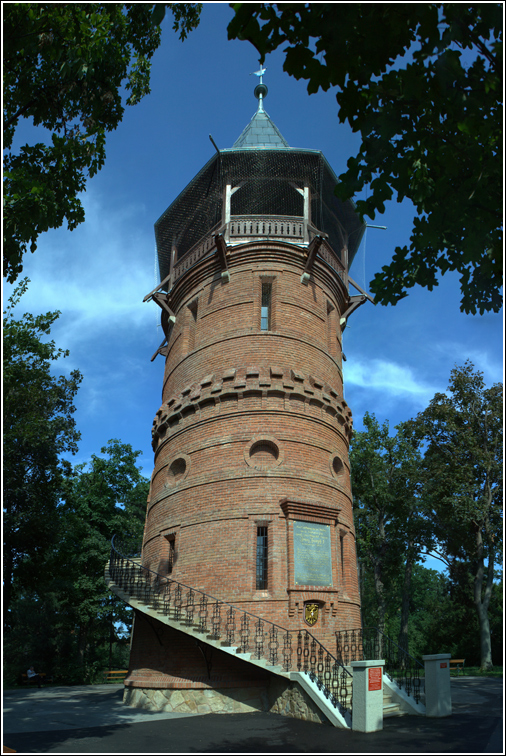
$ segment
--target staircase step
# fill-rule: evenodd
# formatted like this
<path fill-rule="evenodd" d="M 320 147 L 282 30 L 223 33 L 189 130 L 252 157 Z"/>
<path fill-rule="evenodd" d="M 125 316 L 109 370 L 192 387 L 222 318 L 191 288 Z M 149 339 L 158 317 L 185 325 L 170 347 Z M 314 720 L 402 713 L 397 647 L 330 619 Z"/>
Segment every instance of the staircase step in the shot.
<path fill-rule="evenodd" d="M 387 718 L 397 716 L 403 716 L 404 714 L 399 704 L 395 703 L 383 704 L 383 718 Z"/>
<path fill-rule="evenodd" d="M 226 632 L 221 637 L 211 634 L 212 621 L 210 626 L 203 630 L 199 629 L 200 620 L 197 616 L 191 623 L 185 619 L 183 612 L 177 612 L 172 609 L 167 610 L 163 602 L 152 601 L 148 604 L 141 599 L 129 593 L 128 589 L 120 589 L 111 578 L 107 568 L 105 574 L 108 588 L 133 607 L 145 612 L 162 622 L 171 626 L 196 638 L 200 638 L 212 646 L 249 663 L 286 679 L 297 679 L 334 725 L 347 728 L 351 726 L 351 716 L 349 712 L 344 717 L 324 696 L 317 683 L 312 681 L 301 673 L 286 672 L 281 664 L 271 664 L 267 658 L 253 658 L 253 651 L 243 651 L 240 645 L 236 646 L 226 642 Z M 351 686 L 351 677 L 347 684 Z"/>
<path fill-rule="evenodd" d="M 280 665 L 273 665 L 267 664 L 265 668 L 267 670 L 276 674 L 283 673 L 284 671 L 283 667 Z"/>

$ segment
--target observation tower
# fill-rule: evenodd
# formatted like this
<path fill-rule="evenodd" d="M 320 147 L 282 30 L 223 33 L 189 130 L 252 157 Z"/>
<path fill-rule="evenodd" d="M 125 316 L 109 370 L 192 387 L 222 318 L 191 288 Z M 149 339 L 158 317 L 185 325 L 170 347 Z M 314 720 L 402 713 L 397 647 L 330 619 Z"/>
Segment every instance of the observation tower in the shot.
<path fill-rule="evenodd" d="M 165 358 L 161 406 L 154 419 L 152 434 L 155 459 L 140 561 L 121 559 L 121 569 L 131 572 L 131 585 L 123 584 L 122 595 L 133 595 L 133 582 L 144 581 L 145 594 L 130 602 L 135 609 L 129 673 L 125 681 L 125 700 L 132 704 L 177 711 L 181 701 L 190 709 L 214 695 L 212 711 L 236 711 L 236 705 L 276 709 L 296 684 L 274 674 L 276 666 L 311 658 L 312 653 L 336 655 L 336 631 L 361 626 L 348 451 L 352 432 L 352 415 L 343 397 L 342 332 L 351 313 L 369 297 L 348 276 L 365 228 L 351 201 L 341 202 L 334 194 L 337 178 L 320 150 L 291 148 L 263 108 L 267 89 L 260 68 L 256 113 L 231 148 L 218 150 L 154 224 L 161 283 L 145 297 L 160 305 L 164 340 L 155 354 Z M 359 294 L 350 296 L 350 282 Z M 252 663 L 266 657 L 267 664 Z"/>

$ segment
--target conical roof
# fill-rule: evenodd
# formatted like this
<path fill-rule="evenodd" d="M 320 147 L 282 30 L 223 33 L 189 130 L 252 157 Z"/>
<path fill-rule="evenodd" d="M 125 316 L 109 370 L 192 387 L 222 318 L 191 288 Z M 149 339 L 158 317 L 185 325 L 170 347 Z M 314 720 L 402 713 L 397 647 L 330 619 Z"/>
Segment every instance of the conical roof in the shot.
<path fill-rule="evenodd" d="M 241 150 L 246 149 L 290 149 L 288 144 L 276 126 L 265 111 L 259 109 L 234 144 L 232 148 Z"/>
<path fill-rule="evenodd" d="M 357 250 L 365 228 L 351 200 L 342 203 L 333 193 L 338 180 L 320 150 L 291 148 L 262 106 L 268 88 L 261 82 L 255 89 L 255 96 L 259 99 L 258 109 L 231 148 L 223 148 L 217 151 L 162 215 L 155 225 L 157 247 L 161 279 L 165 280 L 170 272 L 175 250 L 177 263 L 192 249 L 198 260 L 210 244 L 210 229 L 216 229 L 224 224 L 224 185 L 235 188 L 229 199 L 229 218 L 248 216 L 303 218 L 306 212 L 301 188 L 307 186 L 309 190 L 311 224 L 327 236 L 330 245 L 342 263 L 350 265 Z M 346 259 L 342 257 L 347 246 Z M 265 73 L 264 68 L 255 74 Z"/>

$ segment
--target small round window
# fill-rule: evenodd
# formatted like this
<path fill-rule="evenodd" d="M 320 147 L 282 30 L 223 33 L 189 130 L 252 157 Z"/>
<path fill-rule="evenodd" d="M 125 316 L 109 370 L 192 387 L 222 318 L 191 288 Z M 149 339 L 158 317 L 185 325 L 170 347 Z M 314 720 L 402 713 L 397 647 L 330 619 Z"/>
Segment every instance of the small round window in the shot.
<path fill-rule="evenodd" d="M 340 480 L 344 477 L 345 471 L 345 467 L 342 460 L 339 455 L 336 454 L 331 457 L 330 464 L 332 474 L 336 479 Z"/>
<path fill-rule="evenodd" d="M 267 468 L 274 466 L 278 459 L 279 455 L 279 449 L 275 444 L 269 441 L 259 441 L 253 445 L 250 450 L 250 458 L 254 465 Z"/>
<path fill-rule="evenodd" d="M 271 437 L 255 437 L 249 446 L 245 451 L 245 460 L 248 465 L 258 470 L 268 470 L 277 467 L 283 461 L 283 455 L 278 441 Z"/>
<path fill-rule="evenodd" d="M 185 455 L 181 455 L 175 459 L 169 464 L 167 476 L 167 485 L 174 486 L 181 482 L 187 476 L 189 469 L 189 458 Z"/>

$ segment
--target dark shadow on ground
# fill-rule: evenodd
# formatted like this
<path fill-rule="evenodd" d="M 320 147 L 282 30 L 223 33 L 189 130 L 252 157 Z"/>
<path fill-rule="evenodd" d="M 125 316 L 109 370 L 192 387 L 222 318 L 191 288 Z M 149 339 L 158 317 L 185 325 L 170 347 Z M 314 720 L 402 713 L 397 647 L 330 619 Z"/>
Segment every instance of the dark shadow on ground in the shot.
<path fill-rule="evenodd" d="M 86 753 L 90 754 L 139 753 L 167 754 L 176 753 L 275 753 L 299 754 L 317 753 L 404 753 L 503 754 L 502 708 L 502 681 L 481 682 L 474 678 L 460 679 L 455 686 L 452 680 L 453 716 L 445 718 L 430 718 L 411 716 L 385 719 L 383 730 L 376 733 L 364 734 L 261 712 L 241 714 L 209 714 L 196 717 L 159 719 L 148 721 L 118 723 L 118 717 L 123 717 L 127 711 L 116 712 L 116 702 L 122 691 L 98 691 L 91 696 L 68 690 L 66 704 L 78 711 L 77 723 L 94 720 L 97 726 L 39 732 L 4 733 L 4 744 L 20 753 Z M 65 691 L 62 690 L 57 710 L 63 716 Z M 104 710 L 97 721 L 96 706 L 103 706 Z M 16 697 L 16 703 L 22 706 L 27 697 Z M 7 691 L 5 698 L 8 707 L 13 703 Z M 112 708 L 107 709 L 106 700 L 114 701 Z"/>
<path fill-rule="evenodd" d="M 167 720 L 73 730 L 31 733 L 18 733 L 6 736 L 5 744 L 19 752 L 28 753 L 243 753 L 432 753 L 501 753 L 501 718 L 463 715 L 438 720 L 409 716 L 385 720 L 383 731 L 367 734 L 341 730 L 325 725 L 320 725 L 266 713 L 227 715 L 211 714 L 196 718 Z"/>

